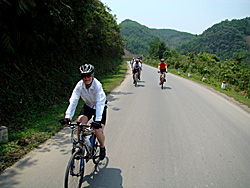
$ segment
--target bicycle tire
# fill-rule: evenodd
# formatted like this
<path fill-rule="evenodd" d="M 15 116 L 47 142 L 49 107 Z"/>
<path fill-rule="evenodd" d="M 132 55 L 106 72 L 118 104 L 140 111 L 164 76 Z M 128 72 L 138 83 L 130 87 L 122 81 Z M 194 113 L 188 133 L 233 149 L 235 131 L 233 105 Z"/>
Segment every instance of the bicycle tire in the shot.
<path fill-rule="evenodd" d="M 138 78 L 138 73 L 136 73 L 135 76 L 135 88 L 137 86 Z"/>
<path fill-rule="evenodd" d="M 96 137 L 96 135 L 94 135 L 93 143 L 93 147 L 92 151 L 93 153 L 91 154 L 95 155 L 93 158 L 93 163 L 97 165 L 100 161 L 100 146 L 98 141 Z"/>
<path fill-rule="evenodd" d="M 83 179 L 84 171 L 84 158 L 81 152 L 82 151 L 77 151 L 73 153 L 68 163 L 67 170 L 66 168 L 64 187 L 67 188 L 81 188 L 82 183 Z"/>
<path fill-rule="evenodd" d="M 161 77 L 161 89 L 163 89 L 164 79 L 164 77 Z"/>

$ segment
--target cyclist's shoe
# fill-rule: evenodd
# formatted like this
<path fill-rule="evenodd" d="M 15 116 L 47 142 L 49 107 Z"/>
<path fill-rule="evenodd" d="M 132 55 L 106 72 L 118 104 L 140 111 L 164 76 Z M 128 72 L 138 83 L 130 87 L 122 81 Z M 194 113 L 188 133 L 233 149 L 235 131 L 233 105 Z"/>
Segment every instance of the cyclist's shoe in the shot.
<path fill-rule="evenodd" d="M 166 82 L 166 79 L 163 80 Z"/>
<path fill-rule="evenodd" d="M 140 80 L 140 77 L 137 78 Z"/>
<path fill-rule="evenodd" d="M 105 158 L 106 154 L 106 149 L 104 148 L 100 148 L 100 160 L 103 160 Z"/>
<path fill-rule="evenodd" d="M 135 84 L 135 80 L 134 79 L 133 84 Z"/>
<path fill-rule="evenodd" d="M 161 85 L 161 82 L 158 84 Z"/>

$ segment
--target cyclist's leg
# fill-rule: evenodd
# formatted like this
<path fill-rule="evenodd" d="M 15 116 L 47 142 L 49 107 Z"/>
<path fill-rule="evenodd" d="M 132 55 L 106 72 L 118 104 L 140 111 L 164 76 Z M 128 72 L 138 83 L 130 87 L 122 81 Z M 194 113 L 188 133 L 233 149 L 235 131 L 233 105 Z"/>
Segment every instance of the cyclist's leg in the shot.
<path fill-rule="evenodd" d="M 95 133 L 98 140 L 100 144 L 100 147 L 104 147 L 105 137 L 104 133 L 104 129 L 106 121 L 107 106 L 105 106 L 103 111 L 101 123 L 102 128 L 98 129 L 95 129 Z M 94 117 L 95 119 L 95 116 Z"/>
<path fill-rule="evenodd" d="M 106 151 L 104 143 L 105 141 L 105 136 L 103 131 L 104 131 L 105 124 L 106 122 L 106 117 L 107 107 L 106 105 L 103 111 L 101 123 L 102 128 L 98 129 L 95 129 L 95 133 L 98 140 L 100 144 L 100 160 L 103 160 L 104 159 L 106 155 Z"/>
<path fill-rule="evenodd" d="M 105 125 L 103 124 L 101 124 L 102 128 L 99 129 L 95 129 L 95 133 L 98 140 L 100 144 L 100 147 L 104 147 L 105 138 L 104 131 L 103 133 Z"/>
<path fill-rule="evenodd" d="M 78 121 L 82 123 L 83 124 L 87 124 L 88 120 L 88 117 L 84 115 L 80 115 L 77 120 Z"/>
<path fill-rule="evenodd" d="M 83 124 L 87 124 L 92 115 L 91 114 L 88 106 L 85 104 L 82 109 L 78 117 L 77 121 L 81 122 Z M 77 131 L 78 139 L 79 139 L 80 128 L 78 127 Z M 80 145 L 82 145 L 81 143 Z"/>
<path fill-rule="evenodd" d="M 87 124 L 88 122 L 92 117 L 95 113 L 95 110 L 91 108 L 85 104 L 84 105 L 79 115 L 77 120 L 81 122 L 83 124 Z"/>

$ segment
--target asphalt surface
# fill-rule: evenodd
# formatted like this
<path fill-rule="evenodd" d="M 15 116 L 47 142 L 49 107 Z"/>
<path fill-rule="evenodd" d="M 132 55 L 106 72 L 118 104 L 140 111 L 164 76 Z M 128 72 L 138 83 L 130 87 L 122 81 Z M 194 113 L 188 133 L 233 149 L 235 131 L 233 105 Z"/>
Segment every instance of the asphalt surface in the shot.
<path fill-rule="evenodd" d="M 96 168 L 91 161 L 86 164 L 85 178 L 82 187 L 100 187 L 111 188 L 123 187 L 127 188 L 154 187 L 192 188 L 196 187 L 243 188 L 250 187 L 250 114 L 239 106 L 217 93 L 197 83 L 171 74 L 167 74 L 167 82 L 161 91 L 159 84 L 159 76 L 157 69 L 144 65 L 141 80 L 136 88 L 132 83 L 132 77 L 130 67 L 123 83 L 108 96 L 108 113 L 107 124 L 105 128 L 107 155 L 106 159 L 101 162 Z M 4 171 L 0 176 L 0 188 L 34 188 L 63 187 L 65 169 L 70 155 L 70 149 L 69 130 L 65 129 L 30 153 L 12 167 Z"/>

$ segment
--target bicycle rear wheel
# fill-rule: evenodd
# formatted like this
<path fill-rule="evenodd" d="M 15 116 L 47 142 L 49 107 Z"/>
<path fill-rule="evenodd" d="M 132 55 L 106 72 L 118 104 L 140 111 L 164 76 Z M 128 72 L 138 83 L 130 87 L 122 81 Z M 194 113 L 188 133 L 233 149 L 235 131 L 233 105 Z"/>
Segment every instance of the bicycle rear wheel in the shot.
<path fill-rule="evenodd" d="M 137 86 L 138 78 L 138 73 L 136 71 L 135 78 L 135 88 Z"/>
<path fill-rule="evenodd" d="M 81 152 L 82 151 L 77 151 L 73 153 L 68 163 L 68 164 L 65 175 L 65 183 L 64 187 L 67 188 L 80 188 L 82 184 L 84 172 L 84 158 Z"/>
<path fill-rule="evenodd" d="M 93 152 L 92 150 L 93 154 L 93 162 L 94 164 L 98 164 L 100 161 L 100 145 L 97 139 L 96 140 L 96 135 L 94 135 L 93 148 Z"/>

